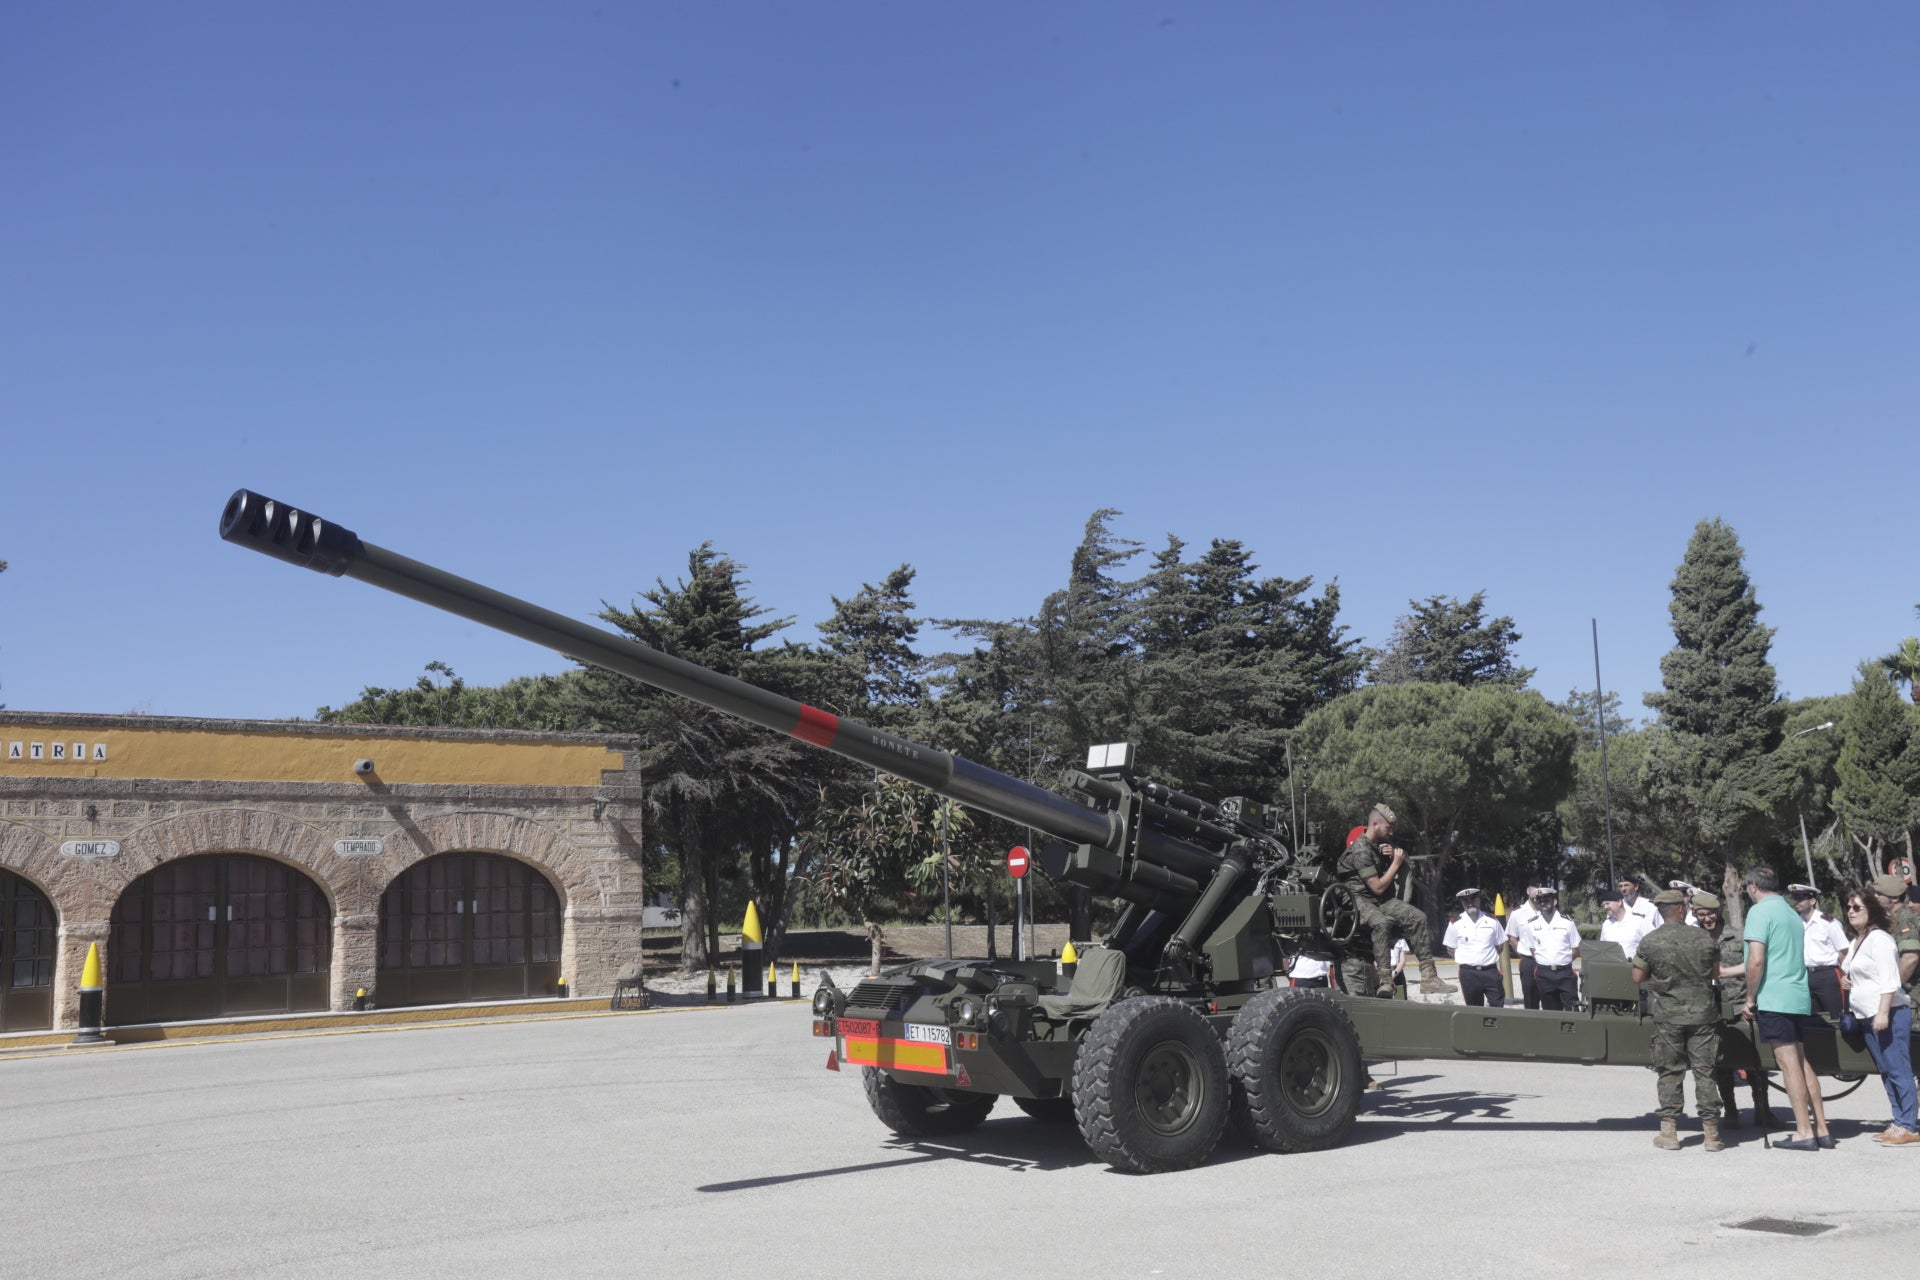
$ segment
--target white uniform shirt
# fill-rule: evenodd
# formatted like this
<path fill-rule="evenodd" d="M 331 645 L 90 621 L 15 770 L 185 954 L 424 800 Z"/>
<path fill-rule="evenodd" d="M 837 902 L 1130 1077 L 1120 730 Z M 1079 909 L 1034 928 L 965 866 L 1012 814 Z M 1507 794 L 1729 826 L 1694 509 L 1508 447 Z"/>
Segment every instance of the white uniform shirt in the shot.
<path fill-rule="evenodd" d="M 1453 951 L 1456 961 L 1461 965 L 1484 966 L 1498 964 L 1499 948 L 1506 942 L 1506 931 L 1497 919 L 1483 912 L 1476 917 L 1463 913 L 1449 924 L 1443 939 L 1443 946 Z"/>
<path fill-rule="evenodd" d="M 1816 907 L 1806 919 L 1804 941 L 1804 962 L 1808 968 L 1828 967 L 1840 964 L 1850 946 L 1844 931 L 1839 924 Z"/>
<path fill-rule="evenodd" d="M 1288 976 L 1293 979 L 1306 980 L 1328 977 L 1330 967 L 1327 961 L 1303 955 L 1297 955 L 1288 967 Z"/>
<path fill-rule="evenodd" d="M 1567 915 L 1556 913 L 1550 921 L 1543 916 L 1526 925 L 1524 936 L 1538 965 L 1553 967 L 1562 967 L 1571 964 L 1580 942 L 1577 925 Z"/>
<path fill-rule="evenodd" d="M 1610 917 L 1601 923 L 1599 940 L 1619 944 L 1628 960 L 1636 955 L 1638 942 L 1652 931 L 1645 921 L 1628 911 L 1617 922 Z"/>
<path fill-rule="evenodd" d="M 1532 945 L 1526 931 L 1528 925 L 1539 918 L 1540 914 L 1531 902 L 1523 902 L 1511 911 L 1505 925 L 1506 931 L 1518 954 L 1529 957 L 1533 954 Z"/>
<path fill-rule="evenodd" d="M 1396 939 L 1390 954 L 1390 962 L 1395 969 L 1399 969 L 1404 958 L 1410 951 L 1410 947 L 1404 938 Z"/>
<path fill-rule="evenodd" d="M 1644 920 L 1647 924 L 1647 933 L 1658 927 L 1663 923 L 1656 907 L 1643 895 L 1637 895 L 1632 903 L 1625 904 L 1628 914 Z"/>

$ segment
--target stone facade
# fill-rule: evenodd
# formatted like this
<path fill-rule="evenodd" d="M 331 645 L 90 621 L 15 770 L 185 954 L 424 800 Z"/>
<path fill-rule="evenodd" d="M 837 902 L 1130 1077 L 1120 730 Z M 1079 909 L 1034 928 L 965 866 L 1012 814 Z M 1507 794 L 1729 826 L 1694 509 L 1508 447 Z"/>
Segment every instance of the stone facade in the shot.
<path fill-rule="evenodd" d="M 381 896 L 400 873 L 423 859 L 446 853 L 492 853 L 520 860 L 543 872 L 564 901 L 561 969 L 576 996 L 608 995 L 619 969 L 639 958 L 643 895 L 638 767 L 632 741 L 604 736 L 12 712 L 0 712 L 0 866 L 35 884 L 59 914 L 54 1025 L 77 1025 L 79 976 L 90 942 L 106 952 L 114 903 L 140 876 L 169 861 L 210 853 L 257 855 L 295 867 L 325 891 L 332 909 L 331 1007 L 350 1009 L 357 987 L 377 992 L 376 941 Z M 52 739 L 89 744 L 89 760 L 6 760 L 10 743 Z M 215 762 L 187 770 L 240 776 L 121 776 L 120 760 L 144 761 L 131 772 L 159 772 L 150 762 L 174 759 Z M 336 841 L 378 840 L 380 853 L 341 853 Z M 518 771 L 535 780 L 523 785 L 500 780 Z M 352 760 L 373 760 L 371 772 L 355 774 Z M 382 758 L 405 762 L 388 774 Z"/>

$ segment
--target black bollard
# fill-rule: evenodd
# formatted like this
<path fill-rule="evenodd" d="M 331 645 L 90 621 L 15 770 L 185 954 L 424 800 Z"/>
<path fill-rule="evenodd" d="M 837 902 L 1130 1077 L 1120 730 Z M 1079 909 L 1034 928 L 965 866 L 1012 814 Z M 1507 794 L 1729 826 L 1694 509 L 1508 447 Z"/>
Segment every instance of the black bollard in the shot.
<path fill-rule="evenodd" d="M 104 1004 L 104 985 L 97 943 L 90 943 L 83 969 L 80 987 L 80 1023 L 78 1032 L 71 1044 L 78 1045 L 108 1043 L 102 1033 Z"/>

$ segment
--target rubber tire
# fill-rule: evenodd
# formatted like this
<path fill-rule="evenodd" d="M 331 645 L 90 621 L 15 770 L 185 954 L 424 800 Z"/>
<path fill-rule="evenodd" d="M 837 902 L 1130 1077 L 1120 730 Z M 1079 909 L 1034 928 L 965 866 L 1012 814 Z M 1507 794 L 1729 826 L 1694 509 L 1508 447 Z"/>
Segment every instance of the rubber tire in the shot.
<path fill-rule="evenodd" d="M 1015 1097 L 1012 1101 L 1028 1116 L 1036 1120 L 1051 1123 L 1072 1123 L 1075 1119 L 1074 1102 L 1069 1094 L 1058 1097 L 1038 1099 Z"/>
<path fill-rule="evenodd" d="M 1365 1079 L 1359 1036 L 1347 1014 L 1334 1000 L 1317 990 L 1284 988 L 1261 993 L 1242 1008 L 1232 1024 L 1227 1049 L 1235 1123 L 1259 1148 L 1282 1153 L 1326 1150 L 1344 1143 L 1357 1118 Z M 1290 1081 L 1283 1076 L 1283 1065 L 1300 1074 Z"/>
<path fill-rule="evenodd" d="M 998 1095 L 966 1092 L 906 1084 L 896 1080 L 877 1068 L 867 1067 L 863 1069 L 863 1082 L 870 1105 L 876 1116 L 891 1130 L 906 1137 L 931 1137 L 971 1131 L 985 1120 L 998 1100 Z"/>
<path fill-rule="evenodd" d="M 1115 1002 L 1094 1021 L 1078 1049 L 1073 1078 L 1074 1111 L 1081 1134 L 1094 1154 L 1119 1171 L 1138 1173 L 1170 1172 L 1195 1167 L 1208 1159 L 1224 1133 L 1229 1111 L 1229 1092 L 1224 1051 L 1215 1030 L 1197 1010 L 1172 996 L 1145 996 Z M 1181 1115 L 1155 1123 L 1141 1107 L 1143 1090 L 1155 1102 L 1142 1068 L 1161 1076 L 1172 1072 L 1190 1095 Z"/>

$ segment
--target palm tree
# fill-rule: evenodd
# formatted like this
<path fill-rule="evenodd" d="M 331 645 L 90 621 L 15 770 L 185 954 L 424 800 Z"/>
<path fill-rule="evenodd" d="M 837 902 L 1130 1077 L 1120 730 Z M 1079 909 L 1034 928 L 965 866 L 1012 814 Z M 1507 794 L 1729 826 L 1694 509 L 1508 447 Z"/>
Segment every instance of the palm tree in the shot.
<path fill-rule="evenodd" d="M 1879 664 L 1896 684 L 1907 684 L 1912 701 L 1920 706 L 1920 637 L 1910 637 L 1904 639 L 1899 649 L 1879 660 Z"/>

